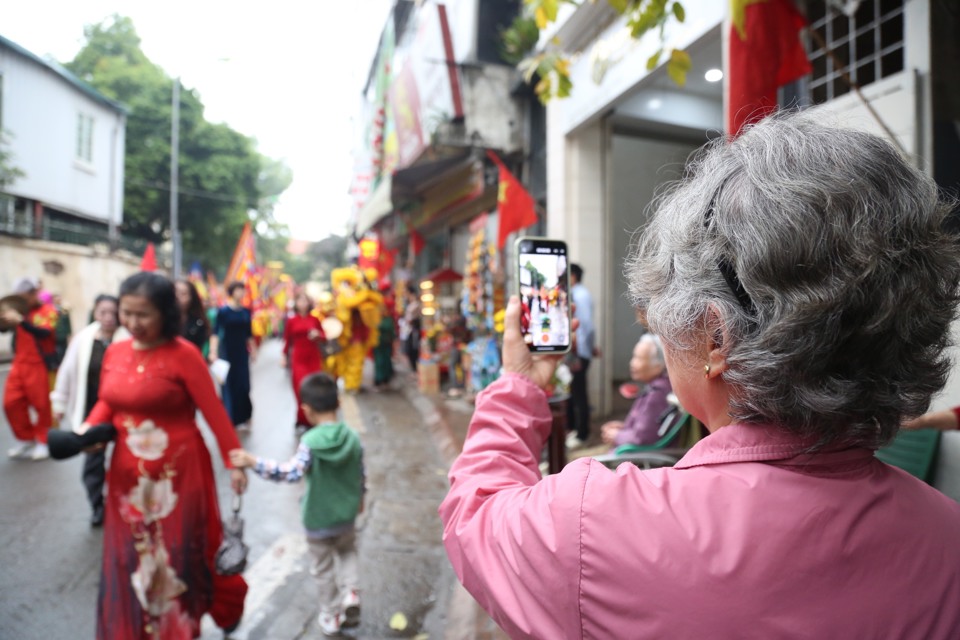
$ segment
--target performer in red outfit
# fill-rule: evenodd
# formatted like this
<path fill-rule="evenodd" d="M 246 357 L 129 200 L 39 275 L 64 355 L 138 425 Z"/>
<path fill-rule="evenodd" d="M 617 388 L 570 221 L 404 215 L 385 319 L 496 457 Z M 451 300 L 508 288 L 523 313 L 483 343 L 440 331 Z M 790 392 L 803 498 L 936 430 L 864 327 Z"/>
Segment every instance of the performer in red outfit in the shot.
<path fill-rule="evenodd" d="M 222 540 L 222 528 L 211 458 L 194 418 L 199 407 L 215 436 L 235 493 L 243 493 L 247 476 L 230 464 L 228 452 L 242 447 L 216 392 L 204 361 L 196 347 L 179 336 L 179 313 L 172 282 L 159 274 L 143 272 L 127 279 L 120 288 L 120 319 L 134 339 L 112 344 L 106 351 L 102 367 L 99 399 L 83 426 L 109 422 L 118 429 L 108 474 L 102 572 L 99 596 L 97 636 L 98 640 L 179 640 L 200 637 L 200 617 L 208 612 L 219 626 L 229 630 L 240 622 L 247 585 L 241 576 L 218 576 L 213 558 Z"/>
<path fill-rule="evenodd" d="M 23 316 L 15 308 L 2 311 L 4 323 L 10 326 L 15 325 L 13 363 L 5 386 L 3 402 L 4 411 L 18 444 L 8 452 L 9 457 L 41 460 L 49 457 L 47 446 L 47 433 L 52 425 L 52 411 L 49 395 L 50 391 L 49 372 L 46 360 L 56 354 L 55 332 L 58 314 L 53 305 L 40 303 L 38 296 L 39 282 L 31 278 L 23 278 L 15 285 L 14 292 L 23 298 L 29 311 Z M 29 412 L 30 407 L 36 412 L 36 422 L 32 421 Z"/>
<path fill-rule="evenodd" d="M 326 339 L 319 319 L 311 314 L 314 305 L 312 300 L 303 292 L 295 297 L 295 314 L 287 319 L 284 334 L 284 353 L 290 366 L 292 382 L 297 404 L 296 426 L 311 427 L 310 423 L 304 414 L 299 394 L 300 382 L 308 375 L 322 370 L 322 355 L 320 349 L 320 342 Z"/>

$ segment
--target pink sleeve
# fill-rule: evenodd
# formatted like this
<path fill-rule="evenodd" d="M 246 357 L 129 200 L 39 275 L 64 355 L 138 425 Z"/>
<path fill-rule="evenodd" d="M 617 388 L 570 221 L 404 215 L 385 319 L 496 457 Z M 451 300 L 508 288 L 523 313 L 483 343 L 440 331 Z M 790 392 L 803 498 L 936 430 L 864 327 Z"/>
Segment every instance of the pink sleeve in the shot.
<path fill-rule="evenodd" d="M 545 394 L 524 377 L 507 373 L 479 395 L 463 451 L 449 470 L 451 489 L 438 510 L 444 527 L 444 543 L 454 570 L 467 589 L 511 637 L 566 638 L 570 629 L 579 629 L 580 521 L 581 501 L 589 465 L 574 464 L 561 473 L 542 480 L 539 469 L 540 454 L 552 424 Z"/>
<path fill-rule="evenodd" d="M 956 406 L 952 410 L 957 419 L 958 425 L 958 429 L 960 429 L 960 406 Z"/>
<path fill-rule="evenodd" d="M 181 338 L 177 338 L 180 348 L 176 356 L 180 359 L 181 374 L 188 393 L 203 415 L 217 441 L 224 464 L 227 469 L 233 468 L 229 458 L 229 451 L 241 448 L 235 429 L 219 397 L 217 396 L 212 378 L 200 352 L 191 344 Z"/>

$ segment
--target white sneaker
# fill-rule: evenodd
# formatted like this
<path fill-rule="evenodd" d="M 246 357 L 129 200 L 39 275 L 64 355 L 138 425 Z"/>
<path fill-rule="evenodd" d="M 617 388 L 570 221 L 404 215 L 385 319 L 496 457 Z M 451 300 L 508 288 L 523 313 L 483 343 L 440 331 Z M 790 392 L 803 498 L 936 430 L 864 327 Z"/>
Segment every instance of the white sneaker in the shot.
<path fill-rule="evenodd" d="M 359 625 L 360 619 L 360 599 L 358 589 L 350 589 L 343 598 L 343 619 L 342 626 L 347 627 L 354 627 Z"/>
<path fill-rule="evenodd" d="M 42 443 L 37 443 L 34 447 L 30 455 L 30 459 L 34 461 L 38 461 L 50 458 L 48 446 Z"/>
<path fill-rule="evenodd" d="M 22 442 L 8 450 L 8 457 L 14 459 L 28 459 L 35 445 L 35 443 L 31 441 L 29 442 Z"/>
<path fill-rule="evenodd" d="M 325 613 L 321 612 L 318 617 L 318 623 L 324 635 L 330 637 L 336 637 L 340 636 L 341 622 L 341 615 L 338 613 Z"/>

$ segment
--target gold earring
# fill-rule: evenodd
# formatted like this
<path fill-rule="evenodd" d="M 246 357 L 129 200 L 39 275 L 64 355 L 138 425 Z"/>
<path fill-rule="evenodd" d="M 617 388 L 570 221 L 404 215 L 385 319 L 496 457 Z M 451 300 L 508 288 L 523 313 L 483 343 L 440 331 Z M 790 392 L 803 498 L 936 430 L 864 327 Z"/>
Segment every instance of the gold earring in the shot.
<path fill-rule="evenodd" d="M 710 364 L 706 364 L 704 367 L 705 372 L 704 377 L 707 378 L 709 377 L 711 370 Z"/>

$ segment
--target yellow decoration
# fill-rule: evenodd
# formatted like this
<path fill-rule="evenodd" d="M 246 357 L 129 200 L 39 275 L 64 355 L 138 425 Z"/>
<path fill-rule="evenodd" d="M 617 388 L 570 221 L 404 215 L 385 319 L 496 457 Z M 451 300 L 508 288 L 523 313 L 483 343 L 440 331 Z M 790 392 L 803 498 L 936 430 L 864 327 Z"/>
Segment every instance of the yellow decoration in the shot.
<path fill-rule="evenodd" d="M 331 277 L 335 297 L 333 304 L 332 314 L 343 324 L 343 330 L 338 340 L 342 350 L 334 356 L 336 361 L 334 368 L 343 378 L 346 389 L 352 391 L 359 388 L 362 376 L 363 361 L 368 350 L 378 343 L 383 299 L 380 293 L 371 289 L 360 270 L 355 267 L 345 267 L 332 270 Z M 362 341 L 353 334 L 358 325 L 357 320 L 366 331 L 366 339 Z"/>
<path fill-rule="evenodd" d="M 406 616 L 401 612 L 397 612 L 393 614 L 390 620 L 389 625 L 392 630 L 399 631 L 403 631 L 407 628 L 408 624 Z"/>

